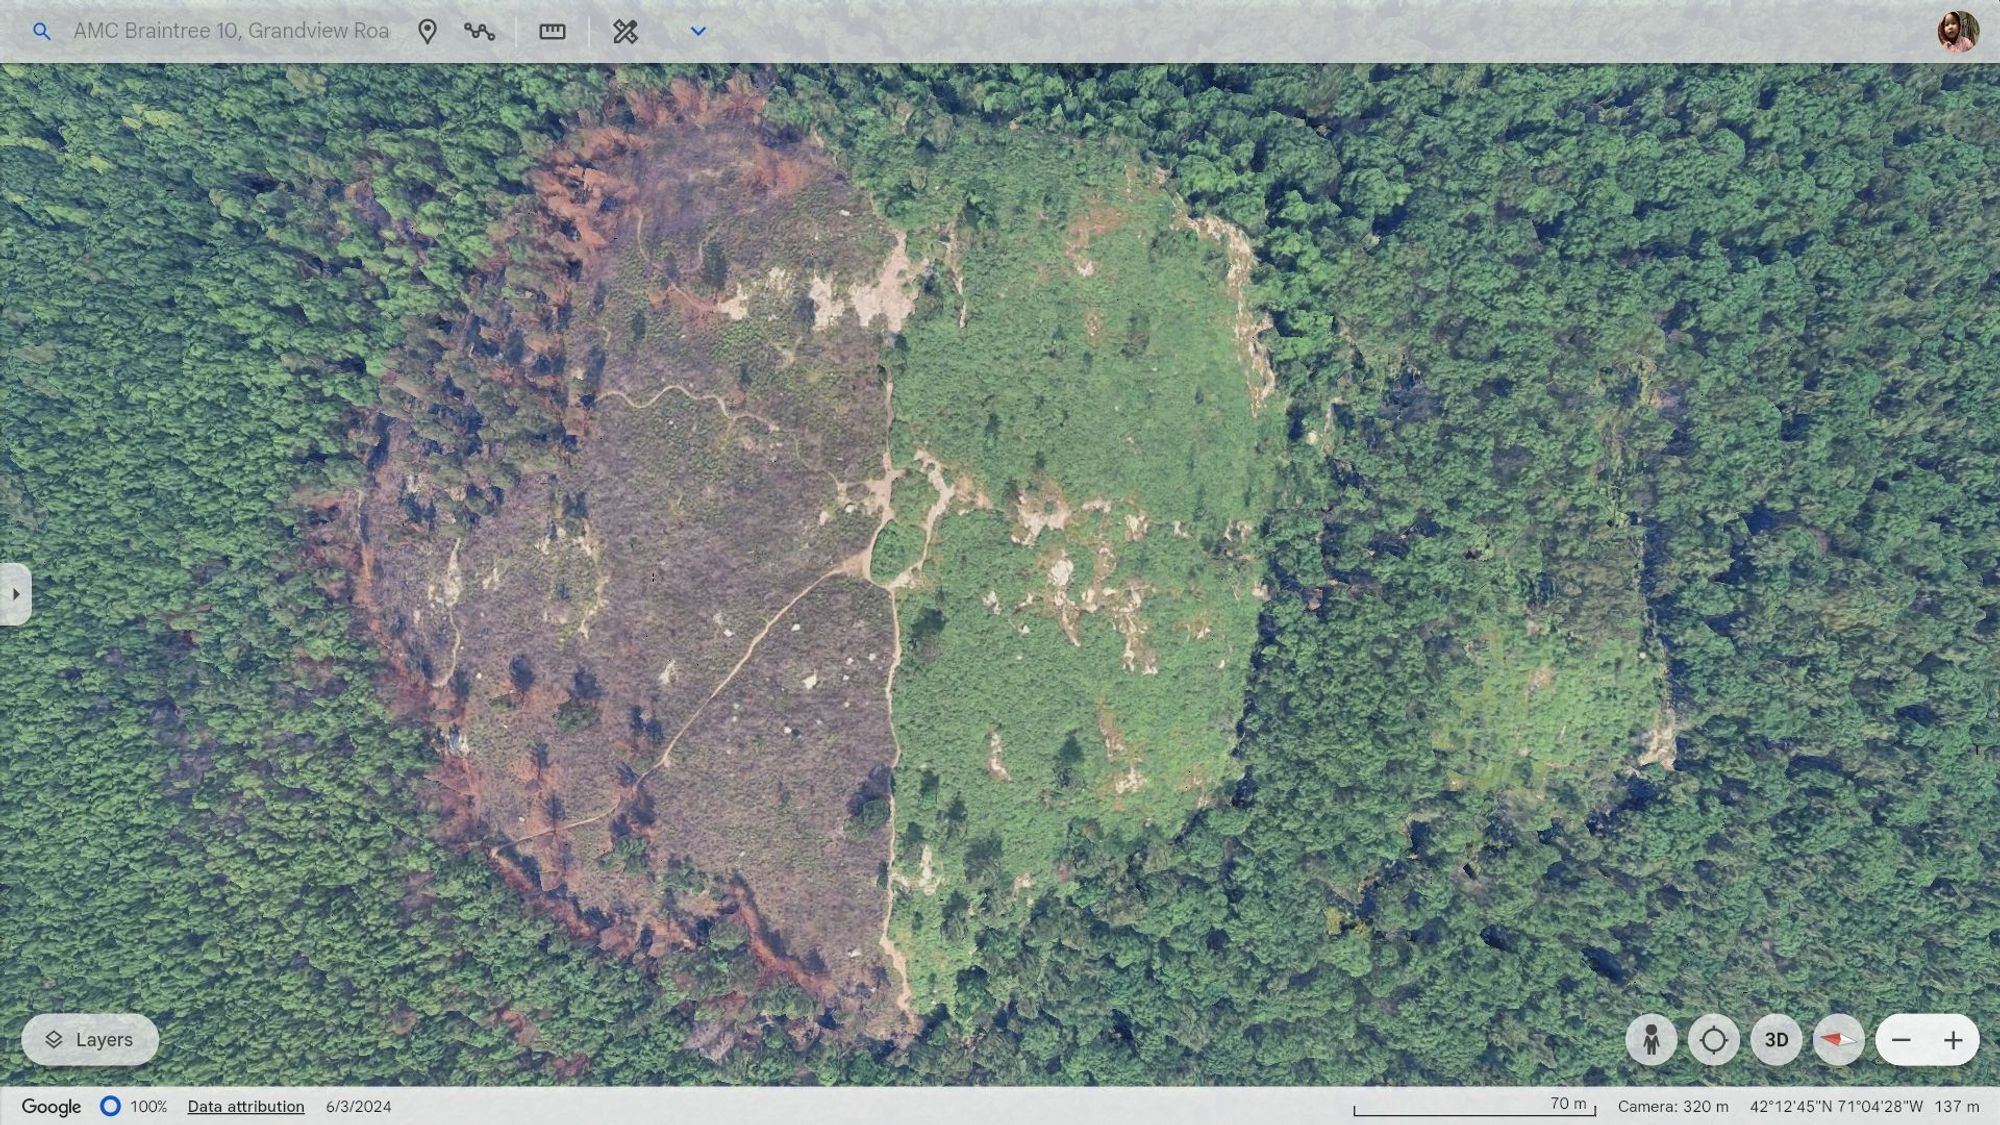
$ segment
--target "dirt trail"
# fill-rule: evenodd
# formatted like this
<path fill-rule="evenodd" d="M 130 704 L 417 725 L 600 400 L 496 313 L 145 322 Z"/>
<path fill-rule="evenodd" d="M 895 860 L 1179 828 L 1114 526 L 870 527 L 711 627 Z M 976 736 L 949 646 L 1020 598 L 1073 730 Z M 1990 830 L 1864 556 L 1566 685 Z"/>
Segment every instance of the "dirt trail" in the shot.
<path fill-rule="evenodd" d="M 887 798 L 889 809 L 889 827 L 885 863 L 891 877 L 886 880 L 880 947 L 894 969 L 898 980 L 897 1007 L 905 1019 L 908 1032 L 915 1035 L 922 1024 L 912 1006 L 913 994 L 906 956 L 892 940 L 891 931 L 896 891 L 894 874 L 896 857 L 896 799 L 893 783 Z M 899 767 L 903 751 L 894 723 L 894 684 L 903 656 L 896 584 L 900 576 L 889 584 L 875 583 L 886 591 L 889 598 L 892 633 L 892 654 L 884 688 L 892 747 L 891 774 Z M 926 518 L 925 555 L 929 551 L 930 530 L 950 496 L 948 488 L 944 488 Z M 894 378 L 885 379 L 884 404 L 888 417 L 888 430 L 892 432 L 895 418 Z M 868 553 L 872 555 L 875 540 L 895 514 L 885 498 L 876 535 L 871 541 Z M 932 461 L 925 466 L 933 475 L 934 486 L 941 482 L 941 469 Z M 872 583 L 868 561 L 864 559 L 861 572 Z M 893 464 L 893 451 L 885 449 L 885 464 Z"/>
<path fill-rule="evenodd" d="M 789 611 L 827 579 L 844 576 L 866 578 L 856 572 L 857 566 L 865 565 L 865 552 L 846 560 L 839 566 L 817 577 L 779 609 L 747 643 L 742 655 L 695 708 L 667 742 L 660 756 L 637 780 L 643 782 L 661 769 L 670 766 L 673 749 L 700 718 L 710 704 L 725 691 L 754 655 L 758 646 Z M 514 846 L 601 821 L 614 814 L 620 806 L 615 801 L 611 806 L 590 816 L 569 820 L 547 829 L 511 839 L 509 844 L 496 847 Z"/>
<path fill-rule="evenodd" d="M 898 983 L 896 1003 L 913 1035 L 920 1027 L 920 1020 L 912 1006 L 913 996 L 907 959 L 890 935 L 895 900 L 896 822 L 893 784 L 888 797 L 890 827 L 885 862 L 892 875 L 885 890 L 886 903 L 884 908 L 879 945 L 895 971 Z M 899 610 L 895 593 L 890 590 L 891 623 L 895 637 L 890 667 L 885 683 L 885 696 L 890 713 L 890 734 L 894 749 L 891 761 L 891 773 L 901 764 L 902 748 L 894 729 L 894 681 L 902 656 Z"/>
<path fill-rule="evenodd" d="M 732 411 L 724 398 L 720 394 L 696 392 L 679 383 L 668 383 L 641 403 L 622 390 L 614 388 L 602 392 L 601 398 L 618 400 L 633 410 L 644 411 L 652 408 L 670 393 L 677 393 L 692 402 L 712 404 L 727 422 L 736 422 L 748 419 L 763 425 L 768 435 L 786 433 L 782 424 L 753 411 Z M 825 475 L 834 485 L 840 502 L 846 502 L 850 489 L 859 486 L 870 500 L 886 509 L 892 477 L 888 475 L 891 469 L 889 457 L 884 455 L 885 476 L 882 480 L 845 481 L 833 470 L 807 457 L 799 442 L 794 441 L 787 447 L 795 461 L 808 470 Z"/>
<path fill-rule="evenodd" d="M 918 560 L 884 584 L 883 588 L 893 592 L 911 585 L 928 560 L 932 549 L 936 524 L 946 513 L 950 504 L 957 496 L 956 488 L 944 477 L 942 463 L 923 449 L 914 452 L 915 459 L 924 467 L 927 478 L 934 490 L 936 498 L 927 510 L 922 524 L 923 544 Z"/>
<path fill-rule="evenodd" d="M 758 646 L 791 609 L 828 579 L 847 576 L 866 582 L 866 561 L 868 552 L 863 551 L 843 561 L 840 565 L 816 578 L 786 602 L 748 642 L 742 655 L 701 702 L 692 711 L 666 744 L 658 760 L 640 777 L 641 781 L 670 764 L 672 752 L 678 743 L 700 718 L 710 704 L 725 691 L 754 655 Z"/>
<path fill-rule="evenodd" d="M 678 383 L 668 383 L 643 403 L 636 401 L 621 389 L 609 389 L 602 393 L 602 398 L 616 398 L 637 411 L 651 408 L 670 392 L 678 393 L 692 401 L 713 403 L 727 420 L 735 421 L 747 418 L 762 423 L 770 433 L 782 432 L 781 425 L 757 413 L 748 411 L 732 412 L 724 398 L 716 393 L 700 394 Z"/>

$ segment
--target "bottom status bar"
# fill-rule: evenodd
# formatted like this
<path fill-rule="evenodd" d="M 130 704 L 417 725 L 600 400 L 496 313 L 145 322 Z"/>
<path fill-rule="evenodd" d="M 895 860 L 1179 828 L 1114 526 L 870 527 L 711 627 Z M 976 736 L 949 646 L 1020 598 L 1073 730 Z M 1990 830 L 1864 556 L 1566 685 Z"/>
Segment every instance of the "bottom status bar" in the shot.
<path fill-rule="evenodd" d="M 415 1125 L 477 1121 L 482 1125 L 541 1125 L 562 1119 L 616 1125 L 709 1119 L 740 1125 L 937 1125 L 998 1125 L 1029 1121 L 1089 1120 L 1095 1125 L 1220 1125 L 1241 1122 L 1591 1122 L 1623 1123 L 1812 1121 L 1821 1125 L 1891 1121 L 2000 1124 L 2000 1090 L 1992 1087 L 1883 1087 L 1273 1088 L 477 1088 L 145 1087 L 80 1085 L 6 1088 L 0 1123 L 234 1121 L 376 1122 Z"/>

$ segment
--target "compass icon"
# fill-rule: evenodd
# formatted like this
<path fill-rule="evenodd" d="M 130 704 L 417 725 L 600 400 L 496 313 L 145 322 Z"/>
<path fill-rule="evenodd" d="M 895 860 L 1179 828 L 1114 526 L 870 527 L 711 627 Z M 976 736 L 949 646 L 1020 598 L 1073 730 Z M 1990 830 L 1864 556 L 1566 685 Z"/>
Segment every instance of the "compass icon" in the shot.
<path fill-rule="evenodd" d="M 1837 1013 L 1824 1017 L 1813 1030 L 1813 1048 L 1822 1061 L 1835 1066 L 1849 1065 L 1859 1058 L 1865 1041 L 1865 1033 L 1860 1023 L 1851 1015 Z"/>

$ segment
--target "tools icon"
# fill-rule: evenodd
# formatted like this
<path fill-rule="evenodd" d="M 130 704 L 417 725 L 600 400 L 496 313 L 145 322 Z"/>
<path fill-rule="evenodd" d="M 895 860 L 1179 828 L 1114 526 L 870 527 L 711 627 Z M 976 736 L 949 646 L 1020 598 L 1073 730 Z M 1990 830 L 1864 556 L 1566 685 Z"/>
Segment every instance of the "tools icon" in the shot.
<path fill-rule="evenodd" d="M 638 43 L 638 19 L 615 19 L 613 23 L 613 43 L 621 45 Z"/>
<path fill-rule="evenodd" d="M 482 23 L 475 25 L 467 21 L 463 26 L 465 30 L 471 38 L 476 39 L 483 38 L 491 43 L 496 37 L 486 24 Z"/>

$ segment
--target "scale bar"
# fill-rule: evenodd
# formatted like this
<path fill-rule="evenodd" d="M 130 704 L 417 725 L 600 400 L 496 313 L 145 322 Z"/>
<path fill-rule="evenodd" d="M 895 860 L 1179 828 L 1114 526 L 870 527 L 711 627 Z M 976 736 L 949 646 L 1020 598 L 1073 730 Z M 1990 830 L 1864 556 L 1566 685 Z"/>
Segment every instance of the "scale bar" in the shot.
<path fill-rule="evenodd" d="M 1362 1113 L 1362 1107 L 1357 1104 L 1354 1108 L 1354 1117 L 1375 1117 L 1379 1119 L 1413 1119 L 1420 1117 L 1434 1121 L 1440 1119 L 1490 1121 L 1504 1117 L 1518 1121 L 1529 1119 L 1541 1119 L 1545 1121 L 1587 1121 L 1598 1114 L 1598 1107 L 1592 1105 L 1589 1113 Z"/>

